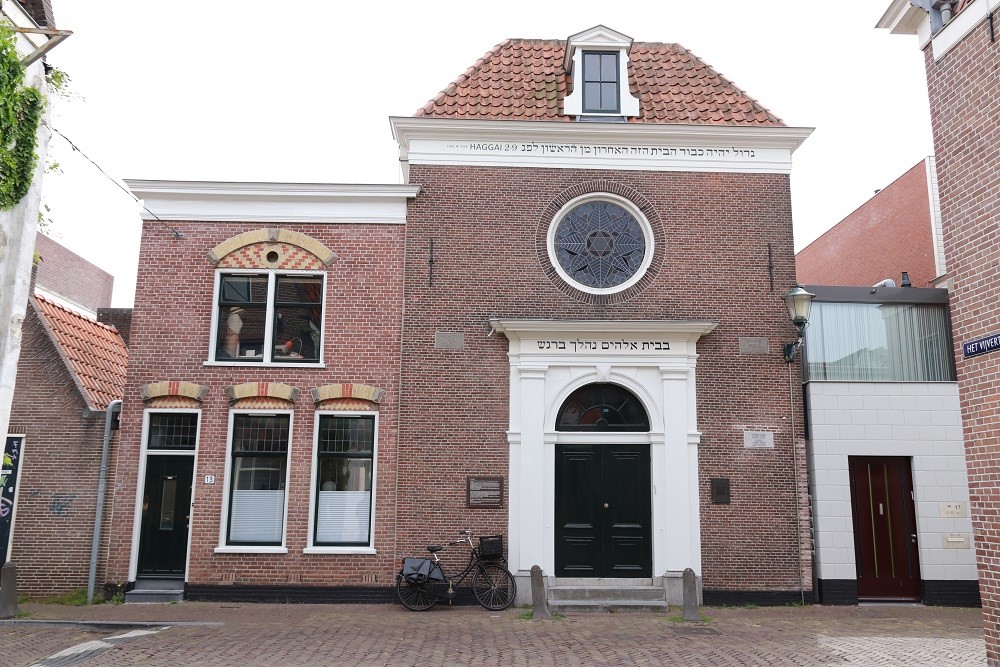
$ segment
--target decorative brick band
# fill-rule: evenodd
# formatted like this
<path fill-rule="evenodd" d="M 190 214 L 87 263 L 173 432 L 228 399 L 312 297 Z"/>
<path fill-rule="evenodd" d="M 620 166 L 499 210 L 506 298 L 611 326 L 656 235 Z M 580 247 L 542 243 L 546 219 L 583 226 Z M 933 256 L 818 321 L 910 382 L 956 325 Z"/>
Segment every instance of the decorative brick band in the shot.
<path fill-rule="evenodd" d="M 201 402 L 195 399 L 181 396 L 165 396 L 151 399 L 145 402 L 145 407 L 149 409 L 177 409 L 181 408 L 192 409 L 201 407 Z"/>
<path fill-rule="evenodd" d="M 213 265 L 217 264 L 226 256 L 246 246 L 258 243 L 283 243 L 299 247 L 315 255 L 324 265 L 329 266 L 339 257 L 333 251 L 322 243 L 311 237 L 302 233 L 279 228 L 268 228 L 249 231 L 233 236 L 214 247 L 208 254 L 208 259 Z"/>
<path fill-rule="evenodd" d="M 235 410 L 248 410 L 253 409 L 266 410 L 284 410 L 290 408 L 291 404 L 284 399 L 268 397 L 252 397 L 239 399 L 231 403 L 230 407 Z"/>
<path fill-rule="evenodd" d="M 317 387 L 311 390 L 313 399 L 316 404 L 333 399 L 348 398 L 360 399 L 380 404 L 386 390 L 363 384 L 339 383 Z"/>
<path fill-rule="evenodd" d="M 378 410 L 379 405 L 371 401 L 362 399 L 346 398 L 339 398 L 322 401 L 315 404 L 316 411 L 369 411 Z"/>
<path fill-rule="evenodd" d="M 226 387 L 226 393 L 231 403 L 250 397 L 268 397 L 294 402 L 300 391 L 299 389 L 283 383 L 251 382 Z"/>
<path fill-rule="evenodd" d="M 140 395 L 144 402 L 161 397 L 185 397 L 201 403 L 206 395 L 209 388 L 194 383 L 183 381 L 159 381 L 140 386 Z"/>

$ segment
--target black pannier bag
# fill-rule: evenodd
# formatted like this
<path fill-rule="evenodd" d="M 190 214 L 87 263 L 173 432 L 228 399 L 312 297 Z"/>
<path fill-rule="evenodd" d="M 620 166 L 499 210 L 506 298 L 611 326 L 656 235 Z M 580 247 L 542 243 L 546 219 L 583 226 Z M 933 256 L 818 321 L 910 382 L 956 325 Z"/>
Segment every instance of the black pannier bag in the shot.
<path fill-rule="evenodd" d="M 438 564 L 428 559 L 420 558 L 411 558 L 409 557 L 404 559 L 403 566 L 401 573 L 404 578 L 411 583 L 416 584 L 421 584 L 429 581 L 434 582 L 441 582 L 445 581 L 443 574 Z"/>

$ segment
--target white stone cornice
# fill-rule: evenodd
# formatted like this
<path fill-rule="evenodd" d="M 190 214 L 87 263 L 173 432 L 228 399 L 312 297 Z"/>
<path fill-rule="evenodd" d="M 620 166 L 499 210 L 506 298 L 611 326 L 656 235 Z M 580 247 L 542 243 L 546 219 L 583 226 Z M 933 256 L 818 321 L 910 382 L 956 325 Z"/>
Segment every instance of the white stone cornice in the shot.
<path fill-rule="evenodd" d="M 503 333 L 510 339 L 535 339 L 539 334 L 580 335 L 591 335 L 612 333 L 619 336 L 630 335 L 668 334 L 682 337 L 688 340 L 696 340 L 701 336 L 710 332 L 718 326 L 717 322 L 706 320 L 562 320 L 537 319 L 490 319 L 490 325 L 493 331 Z"/>
<path fill-rule="evenodd" d="M 405 224 L 407 200 L 416 196 L 420 189 L 418 185 L 341 184 L 247 182 L 125 180 L 126 184 L 135 196 L 143 200 L 142 218 L 148 220 L 227 222 L 300 222 Z"/>
<path fill-rule="evenodd" d="M 878 22 L 875 27 L 881 29 L 889 29 L 892 34 L 916 34 L 920 24 L 927 16 L 926 12 L 919 8 L 912 5 L 909 0 L 893 0 Z"/>
<path fill-rule="evenodd" d="M 409 164 L 640 170 L 759 173 L 790 173 L 792 154 L 809 135 L 813 129 L 777 126 L 696 125 L 637 123 L 593 123 L 546 121 L 505 121 L 393 116 L 390 121 L 404 167 Z"/>
<path fill-rule="evenodd" d="M 876 28 L 887 29 L 893 34 L 914 35 L 918 36 L 918 46 L 922 50 L 930 43 L 933 49 L 933 54 L 936 61 L 942 58 L 956 45 L 1000 7 L 1000 0 L 973 0 L 960 13 L 956 15 L 936 33 L 932 34 L 931 18 L 927 11 L 919 7 L 913 6 L 909 0 L 893 0 L 877 24 Z"/>

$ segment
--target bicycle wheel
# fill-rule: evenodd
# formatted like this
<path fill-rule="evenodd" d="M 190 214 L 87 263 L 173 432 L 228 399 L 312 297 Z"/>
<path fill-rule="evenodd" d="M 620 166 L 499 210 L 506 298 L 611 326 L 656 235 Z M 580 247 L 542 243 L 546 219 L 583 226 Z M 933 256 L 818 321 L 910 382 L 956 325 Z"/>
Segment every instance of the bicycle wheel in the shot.
<path fill-rule="evenodd" d="M 493 563 L 481 563 L 474 573 L 471 583 L 475 597 L 479 604 L 488 610 L 497 611 L 505 609 L 513 603 L 516 595 L 516 583 L 510 572 L 501 565 Z"/>
<path fill-rule="evenodd" d="M 396 590 L 397 596 L 400 602 L 408 609 L 412 611 L 426 611 L 436 604 L 437 598 L 426 589 L 426 584 L 412 584 L 403 577 L 397 577 Z"/>

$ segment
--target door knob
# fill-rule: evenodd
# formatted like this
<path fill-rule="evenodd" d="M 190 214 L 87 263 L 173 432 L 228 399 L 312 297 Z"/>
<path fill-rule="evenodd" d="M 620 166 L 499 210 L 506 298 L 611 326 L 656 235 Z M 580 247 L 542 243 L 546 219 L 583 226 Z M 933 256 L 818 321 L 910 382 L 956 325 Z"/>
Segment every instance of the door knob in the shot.
<path fill-rule="evenodd" d="M 609 508 L 609 504 L 608 503 L 604 503 L 603 507 L 605 508 L 603 509 L 607 509 Z"/>

